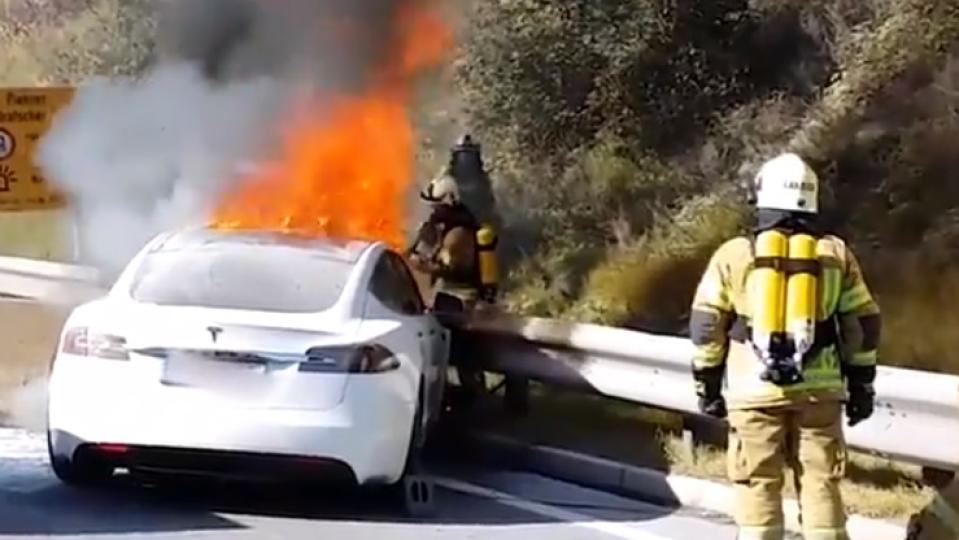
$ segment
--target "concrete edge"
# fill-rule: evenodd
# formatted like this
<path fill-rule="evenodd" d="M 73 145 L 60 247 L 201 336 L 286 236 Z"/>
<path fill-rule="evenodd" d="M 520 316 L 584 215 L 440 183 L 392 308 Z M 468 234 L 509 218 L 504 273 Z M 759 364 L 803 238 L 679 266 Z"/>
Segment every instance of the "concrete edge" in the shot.
<path fill-rule="evenodd" d="M 525 443 L 508 437 L 480 432 L 469 434 L 471 441 L 489 457 L 546 476 L 667 506 L 687 506 L 730 516 L 733 512 L 734 492 L 733 487 L 719 482 L 643 468 L 562 449 Z M 852 539 L 886 540 L 902 540 L 905 536 L 905 523 L 899 523 L 852 514 L 848 520 L 847 528 Z M 787 499 L 783 505 L 788 531 L 801 533 L 798 504 L 794 499 Z"/>

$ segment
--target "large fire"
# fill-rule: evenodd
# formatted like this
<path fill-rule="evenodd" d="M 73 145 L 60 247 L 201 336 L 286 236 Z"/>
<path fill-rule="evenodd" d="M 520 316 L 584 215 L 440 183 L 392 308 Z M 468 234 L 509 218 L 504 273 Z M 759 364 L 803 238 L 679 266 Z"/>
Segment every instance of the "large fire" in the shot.
<path fill-rule="evenodd" d="M 368 86 L 355 95 L 329 95 L 306 98 L 297 103 L 283 129 L 282 151 L 279 157 L 245 178 L 238 190 L 227 194 L 214 213 L 213 224 L 225 228 L 258 229 L 282 229 L 315 235 L 368 240 L 381 240 L 397 248 L 403 243 L 407 195 L 414 179 L 415 155 L 415 135 L 410 113 L 414 77 L 423 70 L 439 64 L 452 43 L 452 33 L 438 14 L 422 1 L 412 0 L 393 18 L 397 42 L 371 76 Z"/>

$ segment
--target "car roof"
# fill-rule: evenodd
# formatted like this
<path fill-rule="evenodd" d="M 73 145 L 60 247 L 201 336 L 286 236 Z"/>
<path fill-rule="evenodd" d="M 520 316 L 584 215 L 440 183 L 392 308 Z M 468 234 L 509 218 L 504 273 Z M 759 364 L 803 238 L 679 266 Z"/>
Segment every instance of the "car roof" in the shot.
<path fill-rule="evenodd" d="M 189 250 L 211 247 L 227 247 L 233 245 L 252 245 L 289 247 L 310 250 L 322 256 L 347 263 L 356 263 L 365 251 L 376 243 L 366 241 L 321 237 L 288 231 L 276 230 L 256 230 L 222 229 L 206 227 L 175 232 L 153 247 L 152 252 L 163 252 Z"/>

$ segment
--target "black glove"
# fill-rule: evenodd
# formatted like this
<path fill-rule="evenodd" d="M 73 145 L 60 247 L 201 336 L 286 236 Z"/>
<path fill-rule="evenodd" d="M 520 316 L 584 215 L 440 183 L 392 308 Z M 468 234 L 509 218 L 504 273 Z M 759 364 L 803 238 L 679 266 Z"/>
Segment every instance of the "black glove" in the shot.
<path fill-rule="evenodd" d="M 699 396 L 698 405 L 700 411 L 705 414 L 716 418 L 723 419 L 727 417 L 727 411 L 725 399 L 720 395 L 714 396 Z"/>
<path fill-rule="evenodd" d="M 848 419 L 848 425 L 852 427 L 872 416 L 874 409 L 875 394 L 871 385 L 867 384 L 849 384 L 849 399 L 846 405 L 846 415 Z"/>
<path fill-rule="evenodd" d="M 698 406 L 700 411 L 707 415 L 722 419 L 727 416 L 727 410 L 725 400 L 721 394 L 722 382 L 724 371 L 724 366 L 717 366 L 708 368 L 694 369 L 693 374 L 696 386 L 696 393 L 698 397 Z"/>

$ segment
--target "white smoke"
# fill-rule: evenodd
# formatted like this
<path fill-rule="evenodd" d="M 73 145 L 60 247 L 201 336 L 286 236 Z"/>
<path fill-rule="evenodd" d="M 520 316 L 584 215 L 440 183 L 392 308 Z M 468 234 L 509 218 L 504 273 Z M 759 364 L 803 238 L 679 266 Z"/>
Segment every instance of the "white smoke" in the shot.
<path fill-rule="evenodd" d="M 12 392 L 12 397 L 6 407 L 7 423 L 30 431 L 41 432 L 46 429 L 47 395 L 47 378 L 39 377 L 30 380 Z"/>
<path fill-rule="evenodd" d="M 179 63 L 160 66 L 142 80 L 96 80 L 79 90 L 70 107 L 60 114 L 39 148 L 38 161 L 52 181 L 67 194 L 79 220 L 80 252 L 84 261 L 113 276 L 148 239 L 161 231 L 204 221 L 217 196 L 227 184 L 241 178 L 236 168 L 271 151 L 277 139 L 274 126 L 283 91 L 281 83 L 264 77 L 226 85 L 216 85 L 204 77 L 195 63 Z"/>

